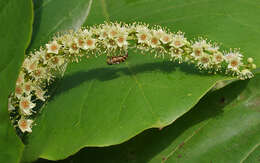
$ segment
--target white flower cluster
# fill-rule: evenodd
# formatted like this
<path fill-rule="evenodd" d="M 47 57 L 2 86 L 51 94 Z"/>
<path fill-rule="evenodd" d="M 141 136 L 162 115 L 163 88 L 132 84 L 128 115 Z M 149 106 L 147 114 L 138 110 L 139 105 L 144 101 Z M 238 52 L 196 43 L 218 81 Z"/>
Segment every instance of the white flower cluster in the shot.
<path fill-rule="evenodd" d="M 24 61 L 17 81 L 15 91 L 10 95 L 8 108 L 12 122 L 22 133 L 27 132 L 31 132 L 32 123 L 35 116 L 39 110 L 39 105 L 46 101 L 48 92 L 48 87 L 58 74 L 64 74 L 67 63 L 72 62 L 78 62 L 80 58 L 85 56 L 86 58 L 104 53 L 110 56 L 126 54 L 129 48 L 135 48 L 143 52 L 150 52 L 157 57 L 167 57 L 173 61 L 192 63 L 201 70 L 206 70 L 210 72 L 222 72 L 236 76 L 240 79 L 252 78 L 254 74 L 250 71 L 256 68 L 252 58 L 243 61 L 243 56 L 237 49 L 229 52 L 221 52 L 218 46 L 203 39 L 199 39 L 193 42 L 187 40 L 182 32 L 172 33 L 158 26 L 152 27 L 151 28 L 147 25 L 139 23 L 130 24 L 116 23 L 106 23 L 101 25 L 88 28 L 83 28 L 75 32 L 71 31 L 65 34 L 56 37 L 43 47 L 27 56 Z"/>

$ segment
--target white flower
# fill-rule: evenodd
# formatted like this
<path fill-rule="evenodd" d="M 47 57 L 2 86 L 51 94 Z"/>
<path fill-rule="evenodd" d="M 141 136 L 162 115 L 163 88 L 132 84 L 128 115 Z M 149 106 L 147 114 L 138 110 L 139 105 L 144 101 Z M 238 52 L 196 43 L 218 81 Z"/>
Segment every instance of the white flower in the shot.
<path fill-rule="evenodd" d="M 16 85 L 15 90 L 15 96 L 19 99 L 20 99 L 24 92 L 24 87 L 23 89 L 22 85 Z"/>
<path fill-rule="evenodd" d="M 92 38 L 86 38 L 85 43 L 85 49 L 92 49 L 92 50 L 96 48 L 96 44 L 95 46 L 96 40 Z"/>
<path fill-rule="evenodd" d="M 26 119 L 22 116 L 18 122 L 18 125 L 20 129 L 24 134 L 25 131 L 29 132 L 32 132 L 31 125 L 32 127 L 33 120 L 27 119 Z"/>
<path fill-rule="evenodd" d="M 93 28 L 91 31 L 87 29 L 83 29 L 82 31 L 81 29 L 80 35 L 79 33 L 80 37 L 91 37 L 93 33 Z"/>
<path fill-rule="evenodd" d="M 211 63 L 211 59 L 209 54 L 203 53 L 202 54 L 198 60 L 198 65 L 201 66 L 205 68 L 210 68 Z"/>
<path fill-rule="evenodd" d="M 76 43 L 77 41 L 77 46 L 82 49 L 84 50 L 91 49 L 95 49 L 95 44 L 96 40 L 88 37 L 84 39 L 82 38 L 77 39 Z"/>
<path fill-rule="evenodd" d="M 209 47 L 205 48 L 205 50 L 211 53 L 217 53 L 219 49 L 219 47 L 218 46 L 212 47 L 214 46 L 207 46 Z"/>
<path fill-rule="evenodd" d="M 38 59 L 39 57 L 39 61 L 40 60 L 44 63 L 42 64 L 47 64 L 48 57 L 46 56 L 51 56 L 51 54 L 47 53 L 47 51 L 43 49 L 39 49 L 41 50 L 35 52 L 35 57 L 36 55 Z"/>
<path fill-rule="evenodd" d="M 237 52 L 231 52 L 229 53 L 224 56 L 226 61 L 228 64 L 228 69 L 231 69 L 233 71 L 239 72 L 239 67 L 243 65 L 242 61 L 241 63 L 242 58 L 242 54 L 241 54 Z"/>
<path fill-rule="evenodd" d="M 30 60 L 29 57 L 26 57 L 23 62 L 22 67 L 26 69 L 28 68 L 26 67 L 29 67 Z"/>
<path fill-rule="evenodd" d="M 46 65 L 48 64 L 50 59 L 52 56 L 52 54 L 46 52 L 45 54 L 44 52 L 42 58 L 43 56 L 43 64 Z"/>
<path fill-rule="evenodd" d="M 240 79 L 246 79 L 254 77 L 253 73 L 249 70 L 247 69 L 245 69 L 241 71 L 240 76 L 239 74 Z"/>
<path fill-rule="evenodd" d="M 35 91 L 35 94 L 37 98 L 43 101 L 45 101 L 45 99 L 44 95 L 46 92 L 47 91 L 43 91 L 41 88 L 37 88 Z"/>
<path fill-rule="evenodd" d="M 95 46 L 96 40 L 93 38 L 91 38 L 92 32 L 90 32 L 86 30 L 84 30 L 82 35 L 78 38 L 74 40 L 77 40 L 74 42 L 77 42 L 78 47 L 84 50 L 90 49 L 94 49 L 97 47 Z"/>
<path fill-rule="evenodd" d="M 35 70 L 36 70 L 37 66 L 37 63 L 33 61 L 29 64 L 29 66 L 27 70 L 29 73 Z"/>
<path fill-rule="evenodd" d="M 68 41 L 67 45 L 69 49 L 70 50 L 68 50 L 70 54 L 78 54 L 79 52 L 79 48 L 76 40 L 74 38 L 73 42 L 72 40 Z"/>
<path fill-rule="evenodd" d="M 178 60 L 177 59 L 181 62 L 182 62 L 182 58 L 183 50 L 180 48 L 173 48 L 171 51 L 171 56 L 174 60 Z"/>
<path fill-rule="evenodd" d="M 52 69 L 53 68 L 59 67 L 65 63 L 65 60 L 63 56 L 53 56 L 51 59 L 51 63 L 49 63 L 49 65 Z"/>
<path fill-rule="evenodd" d="M 24 92 L 28 95 L 34 90 L 33 87 L 32 82 L 31 81 L 27 81 L 29 82 L 25 82 L 23 85 L 23 88 Z"/>
<path fill-rule="evenodd" d="M 140 29 L 137 29 L 137 33 L 138 32 L 136 35 L 138 40 L 138 43 L 143 43 L 148 44 L 149 41 L 151 37 L 151 35 L 148 29 L 144 28 Z"/>
<path fill-rule="evenodd" d="M 148 25 L 137 24 L 135 27 L 134 26 L 132 31 L 136 31 L 137 33 L 141 33 L 145 31 L 149 31 L 150 33 L 150 28 L 149 30 Z"/>
<path fill-rule="evenodd" d="M 213 54 L 213 58 L 212 59 L 213 63 L 218 64 L 222 63 L 224 61 L 224 57 L 222 53 L 221 52 L 217 52 Z"/>
<path fill-rule="evenodd" d="M 62 42 L 62 43 L 64 47 L 64 52 L 67 53 L 73 54 L 77 54 L 79 53 L 79 49 L 78 44 L 76 37 L 71 31 L 70 33 L 69 33 L 58 38 L 59 41 Z"/>
<path fill-rule="evenodd" d="M 172 35 L 165 33 L 161 36 L 160 40 L 165 44 L 166 44 L 172 41 Z"/>
<path fill-rule="evenodd" d="M 232 58 L 234 59 L 230 59 L 228 63 L 230 63 L 228 65 L 228 69 L 230 69 L 234 71 L 238 71 L 237 72 L 239 71 L 239 67 L 243 64 L 242 63 L 238 58 Z"/>
<path fill-rule="evenodd" d="M 70 46 L 71 40 L 75 39 L 74 38 L 71 33 L 67 33 L 67 34 L 61 36 L 57 38 L 58 42 L 62 42 L 61 43 L 65 48 L 69 48 Z"/>
<path fill-rule="evenodd" d="M 80 48 L 85 50 L 86 49 L 85 46 L 85 42 L 83 38 L 79 37 L 80 38 L 76 38 L 77 46 Z"/>
<path fill-rule="evenodd" d="M 8 99 L 8 111 L 10 112 L 14 110 L 15 110 L 15 108 L 12 104 L 12 98 L 10 96 Z"/>
<path fill-rule="evenodd" d="M 153 35 L 150 37 L 149 44 L 152 48 L 155 48 L 159 46 L 160 44 L 159 38 L 157 36 Z"/>
<path fill-rule="evenodd" d="M 234 59 L 235 58 L 240 61 L 241 60 L 242 60 L 243 55 L 238 52 L 232 52 L 225 54 L 225 56 L 224 56 L 226 61 L 229 62 L 229 61 Z"/>
<path fill-rule="evenodd" d="M 116 42 L 119 47 L 127 47 L 128 43 L 127 40 L 127 36 L 129 35 L 123 34 L 119 34 L 117 38 L 116 37 Z"/>
<path fill-rule="evenodd" d="M 207 41 L 205 40 L 200 40 L 198 43 L 203 47 L 201 48 L 207 49 L 211 49 L 212 48 L 211 44 L 207 43 Z"/>
<path fill-rule="evenodd" d="M 193 46 L 192 44 L 193 52 L 191 53 L 191 57 L 192 56 L 196 59 L 194 60 L 198 60 L 204 52 L 203 51 L 203 47 L 202 49 L 201 45 L 195 44 Z"/>
<path fill-rule="evenodd" d="M 32 113 L 32 108 L 33 108 L 37 105 L 31 102 L 31 96 L 26 96 L 28 97 L 21 97 L 19 104 L 20 109 L 22 114 L 25 115 L 31 115 Z"/>
<path fill-rule="evenodd" d="M 36 50 L 34 55 L 38 57 L 42 58 L 42 56 L 44 56 L 47 51 L 45 50 L 47 49 L 45 49 L 41 47 L 40 48 L 37 52 Z"/>
<path fill-rule="evenodd" d="M 112 39 L 107 39 L 109 40 L 104 40 L 103 43 L 106 48 L 111 50 L 112 48 L 112 50 L 117 48 L 118 47 L 116 41 Z"/>
<path fill-rule="evenodd" d="M 18 78 L 17 77 L 16 85 L 21 85 L 24 81 L 24 79 L 25 75 L 23 71 L 20 71 Z"/>
<path fill-rule="evenodd" d="M 166 33 L 161 29 L 157 30 L 152 30 L 153 35 L 159 39 L 163 38 L 161 37 Z"/>
<path fill-rule="evenodd" d="M 108 30 L 108 37 L 110 38 L 114 38 L 119 34 L 119 30 L 117 26 L 111 26 Z"/>
<path fill-rule="evenodd" d="M 31 61 L 35 61 L 35 62 L 39 63 L 39 62 L 41 58 L 39 58 L 39 56 L 35 54 L 31 53 L 30 55 L 30 59 Z"/>
<path fill-rule="evenodd" d="M 174 35 L 173 36 L 172 41 L 170 45 L 176 48 L 179 48 L 183 46 L 187 43 L 187 39 L 185 38 L 183 34 L 179 33 Z"/>
<path fill-rule="evenodd" d="M 40 66 L 39 68 L 38 66 L 34 72 L 33 71 L 34 77 L 36 80 L 37 81 L 41 79 L 45 79 L 47 75 L 48 71 L 47 72 L 47 67 L 44 67 Z"/>
<path fill-rule="evenodd" d="M 23 63 L 23 68 L 25 68 L 28 72 L 29 73 L 30 73 L 36 69 L 37 67 L 37 65 L 39 61 L 40 60 L 36 57 L 29 57 L 31 58 L 26 58 Z"/>
<path fill-rule="evenodd" d="M 108 38 L 108 27 L 105 28 L 105 26 L 102 30 L 101 28 L 99 34 L 100 32 L 99 37 L 100 40 L 104 40 Z"/>
<path fill-rule="evenodd" d="M 58 44 L 56 40 L 52 41 L 51 43 L 47 44 L 46 43 L 47 53 L 51 53 L 58 54 L 59 52 L 59 48 L 60 50 L 61 45 Z"/>

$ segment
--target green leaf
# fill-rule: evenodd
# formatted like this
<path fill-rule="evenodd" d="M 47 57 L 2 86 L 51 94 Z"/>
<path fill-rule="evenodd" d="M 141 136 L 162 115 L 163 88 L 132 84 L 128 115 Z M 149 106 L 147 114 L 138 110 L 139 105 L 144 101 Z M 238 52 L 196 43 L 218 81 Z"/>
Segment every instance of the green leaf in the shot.
<path fill-rule="evenodd" d="M 207 74 L 203 75 L 195 71 L 190 67 L 181 67 L 169 62 L 158 60 L 156 61 L 151 57 L 132 54 L 125 64 L 108 67 L 103 58 L 93 59 L 77 64 L 70 65 L 64 79 L 60 82 L 53 99 L 49 101 L 42 114 L 37 121 L 38 125 L 33 128 L 33 132 L 29 138 L 30 142 L 27 147 L 31 152 L 41 151 L 41 157 L 52 159 L 64 158 L 84 146 L 106 146 L 120 143 L 136 135 L 146 129 L 153 127 L 162 127 L 171 123 L 197 103 L 204 93 L 208 91 L 215 82 L 223 77 L 217 75 L 209 77 L 204 76 L 211 76 Z M 192 77 L 193 82 L 192 85 L 188 79 Z"/>
<path fill-rule="evenodd" d="M 71 1 L 57 0 L 34 0 L 34 8 L 35 16 L 33 30 L 33 35 L 31 43 L 28 51 L 32 50 L 36 48 L 38 49 L 50 40 L 54 34 L 57 34 L 57 32 L 64 32 L 71 29 L 78 30 L 86 20 L 91 9 L 92 1 L 94 0 L 75 0 Z M 26 162 L 34 159 L 33 154 L 29 153 L 26 153 L 26 149 L 23 157 L 23 161 Z"/>
<path fill-rule="evenodd" d="M 150 0 L 123 0 L 119 1 L 115 0 L 100 0 L 101 4 L 96 6 L 102 8 L 103 15 L 110 21 L 136 22 L 146 22 L 150 24 L 159 25 L 169 28 L 172 31 L 181 31 L 185 32 L 188 38 L 196 38 L 200 36 L 204 36 L 210 40 L 218 42 L 227 49 L 232 48 L 239 48 L 245 57 L 254 57 L 256 65 L 260 67 L 260 57 L 259 53 L 260 49 L 259 45 L 260 43 L 259 31 L 260 27 L 260 21 L 259 16 L 260 12 L 259 8 L 260 2 L 257 0 L 239 0 L 235 1 L 217 0 L 202 0 L 198 1 L 186 0 L 164 1 Z M 99 10 L 93 10 L 92 17 L 90 17 L 86 23 L 91 25 L 96 19 L 100 19 Z"/>
<path fill-rule="evenodd" d="M 208 94 L 190 111 L 169 126 L 160 130 L 156 129 L 150 129 L 135 137 L 131 140 L 120 145 L 104 148 L 85 148 L 75 155 L 65 160 L 57 163 L 72 162 L 88 162 L 97 163 L 101 162 L 112 163 L 160 163 L 158 162 L 174 163 L 178 162 L 183 163 L 208 163 L 212 162 L 223 163 L 230 163 L 247 162 L 256 163 L 259 159 L 260 127 L 260 78 L 260 74 L 249 81 L 238 81 L 219 90 Z M 41 162 L 48 162 L 42 160 Z"/>
<path fill-rule="evenodd" d="M 0 3 L 0 18 L 1 22 L 0 33 L 0 42 L 1 46 L 0 51 L 1 56 L 0 65 L 0 130 L 0 162 L 6 162 L 10 163 L 19 162 L 24 147 L 22 143 L 16 134 L 15 135 L 14 129 L 11 125 L 7 109 L 7 105 L 8 97 L 11 92 L 14 88 L 16 79 L 24 56 L 25 50 L 29 43 L 31 35 L 33 15 L 32 10 L 32 2 L 28 0 L 18 0 L 20 1 L 10 0 L 6 1 L 2 0 Z"/>
<path fill-rule="evenodd" d="M 161 60 L 156 60 L 150 57 L 141 55 L 130 51 L 128 60 L 123 64 L 107 67 L 104 58 L 93 59 L 70 65 L 64 79 L 60 82 L 52 100 L 47 104 L 38 120 L 33 132 L 28 141 L 27 153 L 32 153 L 40 157 L 53 160 L 65 158 L 86 146 L 107 146 L 122 143 L 146 129 L 154 127 L 163 127 L 170 124 L 192 108 L 214 85 L 217 81 L 228 79 L 224 76 L 201 73 L 190 65 L 180 65 Z M 251 18 L 260 14 L 255 5 L 256 1 L 232 1 L 216 0 L 192 2 L 188 0 L 168 1 L 145 0 L 135 1 L 126 0 L 122 1 L 111 0 L 109 1 L 94 1 L 92 11 L 86 24 L 92 25 L 106 20 L 130 22 L 139 21 L 166 26 L 173 31 L 181 30 L 186 32 L 189 39 L 202 35 L 214 40 L 222 42 L 225 47 L 241 47 L 246 56 L 254 56 L 257 64 L 260 60 L 255 49 L 259 49 L 260 38 L 256 34 L 256 28 L 260 26 L 259 21 Z M 239 17 L 243 24 L 239 23 L 233 19 Z M 250 28 L 244 24 L 249 24 Z"/>
<path fill-rule="evenodd" d="M 248 153 L 248 157 L 246 157 L 246 159 L 242 162 L 247 163 L 255 163 L 260 162 L 260 146 L 259 145 L 260 143 L 256 145 L 255 148 L 254 148 Z"/>
<path fill-rule="evenodd" d="M 34 0 L 35 23 L 34 24 L 32 42 L 29 49 L 31 50 L 35 48 L 39 49 L 38 48 L 46 43 L 58 32 L 65 32 L 73 29 L 75 30 L 79 29 L 86 20 L 91 9 L 91 5 L 93 0 L 75 0 L 71 1 L 71 0 L 66 1 L 62 0 Z"/>

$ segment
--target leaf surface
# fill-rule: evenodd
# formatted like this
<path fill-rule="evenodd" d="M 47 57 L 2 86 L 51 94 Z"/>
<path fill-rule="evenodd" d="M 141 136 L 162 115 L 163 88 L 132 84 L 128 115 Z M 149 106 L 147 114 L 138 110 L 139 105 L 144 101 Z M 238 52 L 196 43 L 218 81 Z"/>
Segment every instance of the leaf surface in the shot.
<path fill-rule="evenodd" d="M 66 32 L 69 30 L 75 30 L 79 29 L 86 20 L 90 11 L 91 11 L 92 0 L 75 0 L 71 1 L 71 0 L 67 1 L 61 0 L 34 0 L 34 6 L 35 20 L 34 24 L 32 41 L 29 50 L 37 49 L 42 46 L 46 43 L 58 32 Z"/>
<path fill-rule="evenodd" d="M 4 162 L 13 163 L 19 162 L 24 146 L 21 141 L 15 133 L 14 129 L 11 125 L 7 109 L 7 105 L 8 97 L 11 92 L 15 87 L 15 83 L 25 52 L 30 40 L 32 28 L 33 15 L 32 10 L 32 2 L 29 0 L 22 0 L 18 1 L 12 0 L 6 1 L 0 1 L 0 18 L 1 22 L 0 31 L 0 42 L 1 46 L 0 51 L 1 56 L 0 63 L 0 145 L 0 162 Z"/>
<path fill-rule="evenodd" d="M 156 129 L 151 129 L 146 131 L 135 137 L 129 141 L 119 145 L 103 148 L 84 148 L 74 156 L 62 161 L 58 161 L 58 163 L 73 162 L 82 162 L 87 161 L 95 163 L 103 162 L 110 163 L 120 163 L 124 162 L 133 163 L 157 163 L 161 162 L 170 163 L 191 163 L 207 163 L 211 162 L 226 163 L 226 162 L 233 163 L 243 162 L 248 163 L 255 163 L 259 161 L 260 125 L 260 105 L 259 101 L 260 97 L 260 73 L 256 77 L 249 81 L 237 81 L 217 91 L 209 93 L 193 108 L 169 126 L 160 130 Z M 39 162 L 48 162 L 43 160 Z"/>
<path fill-rule="evenodd" d="M 38 49 L 50 40 L 53 36 L 59 32 L 65 32 L 72 29 L 76 30 L 80 28 L 87 19 L 88 15 L 91 10 L 93 0 L 75 0 L 71 1 L 57 0 L 34 0 L 34 12 L 35 16 L 31 43 L 27 51 L 31 51 L 34 49 Z M 23 162 L 29 162 L 35 158 L 34 152 L 29 151 L 28 153 L 26 149 L 23 154 Z"/>
<path fill-rule="evenodd" d="M 230 79 L 221 75 L 213 75 L 200 72 L 190 65 L 180 65 L 160 59 L 155 59 L 130 51 L 128 60 L 120 65 L 108 66 L 105 62 L 105 58 L 91 59 L 69 66 L 64 78 L 58 85 L 56 92 L 51 100 L 44 109 L 35 126 L 27 147 L 27 151 L 43 158 L 54 160 L 65 158 L 86 146 L 107 146 L 121 143 L 149 128 L 158 127 L 163 127 L 170 124 L 192 108 L 214 85 L 217 81 Z M 133 1 L 127 0 L 118 1 L 114 0 L 106 1 L 93 1 L 93 7 L 85 24 L 90 25 L 101 23 L 105 20 L 129 22 L 140 21 L 152 24 L 157 24 L 167 27 L 173 31 L 181 30 L 186 32 L 189 39 L 199 36 L 205 36 L 212 40 L 223 43 L 225 49 L 239 47 L 246 57 L 253 56 L 257 65 L 260 61 L 258 52 L 260 40 L 257 30 L 260 26 L 260 22 L 256 17 L 260 12 L 257 8 L 260 2 L 243 0 L 236 1 L 212 0 L 203 0 L 194 2 L 189 0 L 168 1 L 146 0 Z"/>
<path fill-rule="evenodd" d="M 246 156 L 243 162 L 244 163 L 255 163 L 260 162 L 260 147 L 258 143 L 250 152 L 248 152 L 247 158 Z"/>

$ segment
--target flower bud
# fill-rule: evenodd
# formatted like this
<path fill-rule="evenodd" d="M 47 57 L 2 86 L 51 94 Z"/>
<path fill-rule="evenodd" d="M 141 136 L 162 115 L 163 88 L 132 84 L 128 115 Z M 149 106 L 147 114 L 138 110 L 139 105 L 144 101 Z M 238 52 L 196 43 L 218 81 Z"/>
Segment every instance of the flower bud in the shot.
<path fill-rule="evenodd" d="M 253 63 L 254 59 L 253 61 L 253 58 L 249 57 L 247 60 L 248 63 Z"/>

